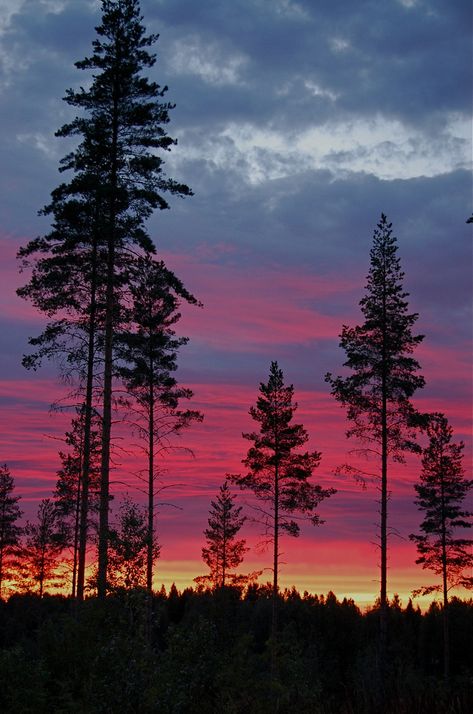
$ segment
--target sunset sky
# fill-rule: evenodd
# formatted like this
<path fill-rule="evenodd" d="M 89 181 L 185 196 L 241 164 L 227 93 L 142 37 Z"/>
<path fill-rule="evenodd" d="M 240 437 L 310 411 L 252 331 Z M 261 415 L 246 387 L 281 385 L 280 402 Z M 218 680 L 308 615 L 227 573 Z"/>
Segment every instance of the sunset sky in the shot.
<path fill-rule="evenodd" d="M 282 585 L 352 597 L 364 606 L 378 593 L 377 491 L 334 476 L 335 467 L 349 458 L 344 412 L 330 396 L 324 373 L 341 373 L 344 354 L 337 344 L 342 325 L 358 323 L 374 229 L 383 211 L 394 225 L 411 311 L 420 314 L 414 330 L 426 336 L 417 353 L 427 385 L 414 401 L 423 410 L 446 412 L 458 439 L 465 440 L 465 471 L 471 473 L 472 226 L 465 223 L 471 212 L 471 3 L 467 0 L 299 0 L 141 0 L 145 27 L 160 34 L 152 79 L 169 87 L 167 98 L 175 104 L 168 131 L 179 143 L 166 158 L 166 174 L 193 187 L 194 197 L 171 200 L 171 210 L 154 214 L 148 225 L 159 254 L 205 306 L 185 309 L 177 331 L 191 338 L 179 357 L 178 380 L 195 391 L 193 406 L 204 411 L 205 420 L 184 434 L 179 444 L 194 450 L 194 458 L 180 451 L 163 464 L 164 499 L 181 508 L 162 507 L 157 525 L 162 552 L 155 583 L 186 585 L 206 570 L 200 555 L 210 502 L 227 472 L 240 473 L 248 445 L 240 433 L 254 429 L 247 409 L 255 402 L 260 381 L 266 381 L 271 360 L 277 360 L 300 405 L 296 417 L 310 432 L 310 447 L 322 451 L 322 462 L 314 476 L 324 487 L 335 486 L 339 492 L 319 508 L 324 526 L 303 528 L 300 539 L 283 539 Z M 56 454 L 71 414 L 49 414 L 49 404 L 67 393 L 53 364 L 31 374 L 20 365 L 29 337 L 40 333 L 44 320 L 14 293 L 28 278 L 18 274 L 15 256 L 19 246 L 48 230 L 48 220 L 37 215 L 61 180 L 57 163 L 71 146 L 53 133 L 72 116 L 62 98 L 67 88 L 87 84 L 88 78 L 73 65 L 89 53 L 99 19 L 99 3 L 86 0 L 0 0 L 0 207 L 1 463 L 7 462 L 18 487 L 26 517 L 33 518 L 39 499 L 50 496 L 59 463 Z M 406 600 L 411 590 L 433 580 L 415 564 L 415 550 L 407 536 L 418 529 L 420 517 L 412 500 L 420 462 L 411 458 L 406 465 L 391 467 L 390 527 L 389 590 Z M 141 465 L 123 425 L 115 433 L 129 453 L 116 453 L 113 490 L 140 497 L 133 474 Z M 258 528 L 246 523 L 243 533 L 252 547 L 241 571 L 270 566 L 270 553 L 257 553 Z"/>

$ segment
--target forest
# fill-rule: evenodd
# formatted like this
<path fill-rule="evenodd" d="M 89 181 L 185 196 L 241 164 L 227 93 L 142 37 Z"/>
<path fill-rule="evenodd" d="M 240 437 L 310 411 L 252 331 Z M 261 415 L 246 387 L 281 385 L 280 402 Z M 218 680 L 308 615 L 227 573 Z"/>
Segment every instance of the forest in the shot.
<path fill-rule="evenodd" d="M 156 588 L 156 569 L 162 554 L 159 539 L 159 510 L 171 484 L 162 479 L 162 465 L 176 447 L 186 451 L 185 434 L 206 417 L 192 402 L 193 391 L 177 380 L 178 357 L 189 339 L 179 334 L 180 311 L 203 306 L 160 256 L 146 224 L 154 212 L 169 209 L 172 200 L 192 198 L 193 189 L 165 173 L 163 156 L 178 143 L 166 133 L 174 105 L 165 99 L 167 89 L 145 76 L 155 64 L 157 35 L 146 33 L 138 0 L 103 0 L 91 55 L 74 65 L 88 77 L 63 98 L 76 116 L 56 130 L 70 148 L 58 165 L 63 179 L 39 213 L 50 222 L 50 231 L 23 244 L 17 255 L 23 283 L 16 293 L 43 317 L 44 331 L 30 339 L 22 367 L 35 372 L 49 361 L 58 371 L 71 420 L 61 446 L 55 487 L 50 497 L 39 501 L 35 520 L 25 520 L 13 470 L 6 462 L 0 469 L 0 710 L 6 712 L 178 712 L 369 714 L 462 714 L 473 710 L 473 600 L 459 597 L 473 587 L 472 513 L 469 509 L 473 480 L 467 478 L 464 448 L 440 405 L 432 411 L 419 410 L 413 398 L 426 384 L 416 352 L 426 336 L 416 332 L 417 313 L 411 312 L 393 224 L 383 211 L 376 216 L 365 291 L 359 301 L 362 322 L 340 327 L 341 374 L 328 371 L 324 378 L 334 402 L 345 411 L 352 460 L 337 467 L 336 475 L 364 485 L 374 480 L 378 494 L 379 597 L 363 612 L 352 599 L 281 588 L 282 543 L 301 534 L 303 528 L 324 527 L 324 502 L 337 499 L 337 487 L 317 477 L 323 453 L 308 449 L 309 432 L 299 420 L 296 391 L 273 356 L 248 408 L 253 430 L 242 434 L 242 470 L 226 474 L 209 505 L 208 522 L 202 536 L 202 561 L 208 572 L 184 590 Z M 389 547 L 393 533 L 390 511 L 392 468 L 414 456 L 418 464 L 413 499 L 419 513 L 418 530 L 408 536 L 416 549 L 419 578 L 407 604 L 389 593 Z M 128 430 L 130 440 L 146 467 L 139 473 L 139 496 L 127 493 L 118 499 L 113 474 L 118 446 L 114 437 L 118 422 Z M 249 548 L 241 532 L 245 522 L 255 526 L 267 557 L 272 582 L 265 582 L 263 571 L 243 572 Z M 439 596 L 422 612 L 414 598 L 433 594 Z"/>

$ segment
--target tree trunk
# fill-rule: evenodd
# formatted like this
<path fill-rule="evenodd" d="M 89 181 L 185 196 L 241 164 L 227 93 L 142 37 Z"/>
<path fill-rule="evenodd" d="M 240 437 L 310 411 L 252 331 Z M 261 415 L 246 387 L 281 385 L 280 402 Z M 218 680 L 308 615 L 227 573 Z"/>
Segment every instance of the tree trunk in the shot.
<path fill-rule="evenodd" d="M 147 556 L 147 590 L 149 595 L 152 595 L 153 566 L 154 517 L 154 423 L 154 394 L 153 383 L 150 384 L 149 413 L 148 427 L 149 435 L 148 448 L 149 452 L 148 457 L 148 533 Z M 151 367 L 151 375 L 152 373 L 152 365 Z"/>
<path fill-rule="evenodd" d="M 276 649 L 278 625 L 278 558 L 279 554 L 278 550 L 279 546 L 278 539 L 279 541 L 279 472 L 278 463 L 276 463 L 275 468 L 274 512 L 274 525 L 273 538 L 274 542 L 273 563 L 273 578 L 272 601 L 272 625 L 271 629 L 272 641 L 271 666 L 273 679 L 276 675 Z"/>
<path fill-rule="evenodd" d="M 89 500 L 90 470 L 91 444 L 92 416 L 93 382 L 95 347 L 96 315 L 97 307 L 96 303 L 97 279 L 97 235 L 94 230 L 92 253 L 91 293 L 89 325 L 87 368 L 84 425 L 81 484 L 81 496 L 78 555 L 77 578 L 77 601 L 82 601 L 84 597 L 86 553 L 87 547 Z"/>
<path fill-rule="evenodd" d="M 442 522 L 442 573 L 443 595 L 443 634 L 444 656 L 444 678 L 447 683 L 450 676 L 450 654 L 449 631 L 448 587 L 447 568 L 447 554 L 446 531 L 445 500 L 443 476 L 441 476 L 441 500 Z"/>
<path fill-rule="evenodd" d="M 387 509 L 388 491 L 387 482 L 388 460 L 388 436 L 387 413 L 387 318 L 386 295 L 386 276 L 384 272 L 384 278 L 382 302 L 382 358 L 381 368 L 382 372 L 381 395 L 381 479 L 380 538 L 381 557 L 380 580 L 380 655 L 381 699 L 384 706 L 386 672 L 387 664 L 387 640 L 388 618 L 387 581 Z"/>
<path fill-rule="evenodd" d="M 383 389 L 382 406 L 382 461 L 381 484 L 381 508 L 380 515 L 381 519 L 380 528 L 381 564 L 380 585 L 380 640 L 381 658 L 383 662 L 386 658 L 387 640 L 387 621 L 388 611 L 387 588 L 387 499 L 388 495 L 387 486 L 387 435 L 386 398 L 385 389 Z"/>
<path fill-rule="evenodd" d="M 99 532 L 98 557 L 98 572 L 97 585 L 98 597 L 103 600 L 106 596 L 107 582 L 109 528 L 109 498 L 111 434 L 112 387 L 113 373 L 113 353 L 115 282 L 116 221 L 117 179 L 118 116 L 119 92 L 118 81 L 113 88 L 112 131 L 109 209 L 109 220 L 107 244 L 107 268 L 106 291 L 104 360 L 103 403 L 102 445 L 100 487 Z M 117 55 L 117 66 L 120 61 L 120 49 L 117 45 L 116 51 Z"/>
<path fill-rule="evenodd" d="M 74 530 L 73 553 L 73 566 L 72 589 L 71 595 L 73 599 L 76 597 L 77 579 L 78 552 L 79 548 L 79 536 L 80 514 L 81 503 L 82 461 L 82 457 L 81 455 L 77 489 L 75 509 L 74 520 Z M 81 446 L 81 453 L 82 451 L 82 444 Z"/>
<path fill-rule="evenodd" d="M 98 597 L 103 600 L 106 596 L 107 584 L 109 526 L 109 484 L 111 433 L 112 388 L 113 366 L 114 292 L 115 263 L 113 230 L 109 238 L 108 253 L 106 303 L 104 365 L 103 404 L 102 443 L 100 486 L 98 563 L 98 574 L 97 583 Z"/>

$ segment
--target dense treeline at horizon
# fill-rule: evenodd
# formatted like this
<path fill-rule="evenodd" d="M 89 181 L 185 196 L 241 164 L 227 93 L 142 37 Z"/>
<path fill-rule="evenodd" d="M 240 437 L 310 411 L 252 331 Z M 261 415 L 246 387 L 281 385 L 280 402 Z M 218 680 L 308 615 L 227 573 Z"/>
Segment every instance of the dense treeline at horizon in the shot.
<path fill-rule="evenodd" d="M 271 587 L 252 584 L 243 596 L 238 588 L 169 590 L 153 594 L 151 622 L 148 617 L 147 594 L 141 589 L 119 591 L 104 601 L 89 597 L 81 605 L 63 596 L 12 595 L 8 601 L 0 601 L 0 666 L 3 682 L 0 698 L 2 712 L 118 712 L 123 713 L 220 712 L 265 714 L 273 711 L 330 714 L 367 713 L 383 711 L 390 713 L 466 714 L 473 707 L 473 600 L 450 600 L 451 650 L 451 679 L 448 685 L 442 680 L 442 610 L 435 601 L 424 614 L 410 602 L 403 608 L 396 595 L 389 605 L 388 671 L 381 680 L 378 655 L 379 607 L 373 607 L 363 614 L 351 599 L 338 600 L 331 591 L 326 597 L 286 590 L 279 597 L 279 632 L 275 669 L 271 669 Z"/>

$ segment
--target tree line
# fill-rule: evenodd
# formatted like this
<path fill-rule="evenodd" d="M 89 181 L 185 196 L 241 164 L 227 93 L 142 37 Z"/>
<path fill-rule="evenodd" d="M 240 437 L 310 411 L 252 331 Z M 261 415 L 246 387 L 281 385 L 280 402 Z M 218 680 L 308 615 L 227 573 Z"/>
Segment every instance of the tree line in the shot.
<path fill-rule="evenodd" d="M 49 319 L 44 331 L 29 341 L 34 350 L 23 359 L 26 368 L 37 369 L 46 358 L 55 361 L 72 387 L 68 400 L 74 410 L 53 498 L 41 501 L 36 522 L 19 528 L 21 512 L 7 465 L 0 471 L 0 585 L 15 576 L 19 590 L 36 587 L 40 595 L 60 576 L 58 566 L 66 548 L 71 550 L 71 595 L 80 604 L 90 586 L 102 601 L 114 589 L 144 587 L 148 597 L 148 618 L 152 611 L 153 572 L 160 548 L 156 540 L 156 508 L 161 460 L 176 444 L 175 438 L 204 415 L 187 406 L 193 392 L 177 383 L 176 375 L 178 351 L 188 340 L 175 334 L 181 304 L 201 305 L 158 256 L 145 224 L 153 211 L 169 209 L 168 196 L 189 197 L 193 190 L 165 174 L 163 157 L 177 142 L 166 133 L 173 105 L 164 99 L 167 90 L 142 75 L 155 64 L 156 35 L 146 35 L 138 0 L 102 0 L 102 14 L 91 56 L 75 64 L 91 78 L 86 88 L 66 91 L 65 102 L 79 114 L 56 132 L 59 137 L 76 138 L 79 145 L 62 159 L 59 170 L 70 177 L 53 190 L 50 203 L 40 212 L 51 220 L 50 232 L 31 241 L 18 252 L 22 270 L 30 271 L 28 282 L 17 291 Z M 452 430 L 444 413 L 420 414 L 411 399 L 425 382 L 413 353 L 424 337 L 412 333 L 418 314 L 409 312 L 396 238 L 384 213 L 374 232 L 366 290 L 360 304 L 364 322 L 354 327 L 343 326 L 339 343 L 346 355 L 345 376 L 325 375 L 334 397 L 346 410 L 350 426 L 346 435 L 356 441 L 356 453 L 374 460 L 380 478 L 380 661 L 386 669 L 389 611 L 387 579 L 388 565 L 388 504 L 390 464 L 403 461 L 407 452 L 420 454 L 422 461 L 416 501 L 423 515 L 419 533 L 410 536 L 417 546 L 419 564 L 439 575 L 444 617 L 444 675 L 449 677 L 448 591 L 455 586 L 473 587 L 473 579 L 465 573 L 473 564 L 472 541 L 458 532 L 471 527 L 471 515 L 464 503 L 473 481 L 466 479 L 462 463 L 463 443 L 454 443 Z M 261 537 L 272 549 L 271 634 L 274 671 L 278 637 L 280 538 L 299 535 L 301 521 L 320 525 L 319 505 L 336 491 L 311 481 L 322 453 L 302 450 L 310 437 L 303 425 L 293 422 L 296 406 L 293 386 L 286 384 L 278 362 L 272 361 L 267 382 L 261 382 L 256 404 L 249 409 L 257 429 L 242 436 L 250 443 L 241 474 L 228 474 L 212 506 L 202 556 L 210 571 L 206 581 L 216 590 L 231 586 L 250 587 L 257 574 L 240 575 L 234 571 L 242 562 L 247 548 L 239 533 L 245 519 L 230 488 L 231 484 L 254 495 L 252 517 L 261 527 Z M 147 470 L 141 475 L 146 496 L 145 507 L 128 498 L 120 506 L 116 525 L 110 523 L 113 416 L 118 412 L 138 436 Z M 88 582 L 85 569 L 93 544 L 98 559 Z M 339 469 L 362 480 L 367 475 L 351 463 Z M 428 443 L 423 449 L 418 440 L 421 433 Z"/>

